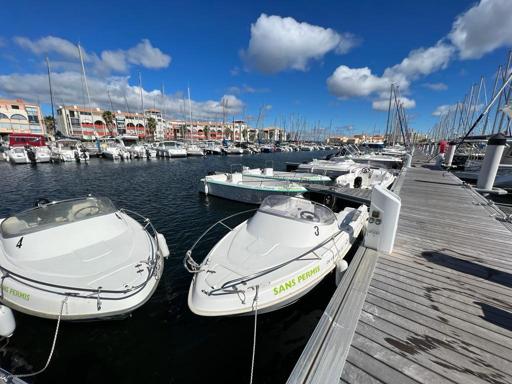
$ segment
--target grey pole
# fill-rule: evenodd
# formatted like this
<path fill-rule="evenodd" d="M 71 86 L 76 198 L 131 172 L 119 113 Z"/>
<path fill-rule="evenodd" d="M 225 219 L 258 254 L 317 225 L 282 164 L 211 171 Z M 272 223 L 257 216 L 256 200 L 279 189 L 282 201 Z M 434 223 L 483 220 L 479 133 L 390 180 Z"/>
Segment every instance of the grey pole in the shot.
<path fill-rule="evenodd" d="M 495 179 L 506 143 L 506 138 L 503 134 L 499 133 L 489 138 L 486 149 L 482 166 L 478 176 L 477 188 L 482 190 L 491 191 L 493 187 Z"/>

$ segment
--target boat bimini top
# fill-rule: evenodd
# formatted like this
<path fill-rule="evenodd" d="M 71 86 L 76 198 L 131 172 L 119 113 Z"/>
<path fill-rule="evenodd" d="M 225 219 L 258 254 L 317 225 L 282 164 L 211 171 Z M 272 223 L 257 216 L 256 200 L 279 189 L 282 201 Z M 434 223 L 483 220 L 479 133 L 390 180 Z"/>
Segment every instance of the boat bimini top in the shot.
<path fill-rule="evenodd" d="M 234 228 L 219 241 L 208 254 L 200 265 L 192 259 L 192 251 L 200 240 L 217 224 L 227 226 L 224 222 L 233 215 L 213 225 L 201 236 L 187 253 L 184 262 L 186 268 L 194 274 L 189 292 L 188 303 L 190 308 L 194 313 L 205 316 L 219 316 L 252 313 L 255 309 L 255 305 L 263 312 L 273 311 L 290 304 L 299 299 L 323 279 L 348 252 L 366 222 L 368 215 L 366 206 L 362 206 L 358 209 L 348 208 L 338 214 L 333 213 L 330 209 L 320 204 L 301 198 L 278 195 L 273 195 L 266 198 L 253 216 Z"/>
<path fill-rule="evenodd" d="M 8 217 L 0 222 L 0 271 L 2 275 L 0 285 L 0 302 L 16 310 L 41 317 L 56 318 L 60 315 L 65 320 L 77 320 L 114 317 L 130 312 L 148 300 L 156 287 L 163 270 L 163 260 L 168 254 L 165 238 L 155 230 L 149 220 L 131 211 L 116 208 L 107 197 L 88 197 L 55 202 L 39 201 L 36 207 Z"/>

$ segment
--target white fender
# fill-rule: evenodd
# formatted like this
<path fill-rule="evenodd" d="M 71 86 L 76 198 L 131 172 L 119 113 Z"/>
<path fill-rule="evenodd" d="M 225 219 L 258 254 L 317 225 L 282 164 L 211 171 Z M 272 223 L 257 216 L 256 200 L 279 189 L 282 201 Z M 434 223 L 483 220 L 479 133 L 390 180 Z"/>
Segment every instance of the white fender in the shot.
<path fill-rule="evenodd" d="M 15 330 L 16 325 L 13 313 L 11 309 L 3 305 L 0 305 L 0 336 L 5 337 L 11 337 Z"/>
<path fill-rule="evenodd" d="M 170 254 L 170 252 L 165 238 L 163 235 L 163 234 L 158 233 L 156 234 L 156 238 L 158 249 L 158 251 L 162 257 L 167 258 Z"/>
<path fill-rule="evenodd" d="M 335 282 L 337 287 L 340 283 L 344 274 L 348 267 L 348 264 L 346 260 L 342 259 L 336 262 L 335 277 Z"/>

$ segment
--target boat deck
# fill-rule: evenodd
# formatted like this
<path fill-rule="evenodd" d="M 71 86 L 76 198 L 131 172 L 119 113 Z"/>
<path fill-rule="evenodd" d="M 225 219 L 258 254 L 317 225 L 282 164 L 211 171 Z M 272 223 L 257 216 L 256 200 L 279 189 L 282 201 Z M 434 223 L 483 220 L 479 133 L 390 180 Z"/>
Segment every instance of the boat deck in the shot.
<path fill-rule="evenodd" d="M 386 255 L 361 247 L 356 254 L 289 378 L 288 382 L 339 383 L 512 383 L 512 234 L 509 224 L 498 221 L 499 212 L 482 197 L 452 174 L 416 160 L 415 166 L 402 173 L 395 189 L 403 201 L 393 254 Z"/>

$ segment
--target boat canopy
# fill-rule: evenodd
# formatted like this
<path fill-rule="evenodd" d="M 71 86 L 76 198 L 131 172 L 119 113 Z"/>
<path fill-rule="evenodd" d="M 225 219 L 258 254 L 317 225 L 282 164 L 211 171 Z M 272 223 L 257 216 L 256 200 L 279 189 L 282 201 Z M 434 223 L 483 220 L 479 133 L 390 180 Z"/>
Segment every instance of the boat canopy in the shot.
<path fill-rule="evenodd" d="M 3 238 L 17 237 L 71 223 L 116 212 L 117 208 L 113 204 L 110 199 L 103 197 L 87 197 L 83 198 L 67 200 L 40 205 L 36 207 L 6 218 L 0 225 L 0 233 Z"/>
<path fill-rule="evenodd" d="M 320 204 L 301 198 L 279 195 L 272 195 L 265 198 L 257 211 L 301 221 L 318 223 L 323 224 L 332 224 L 336 219 L 336 217 L 330 209 Z"/>

